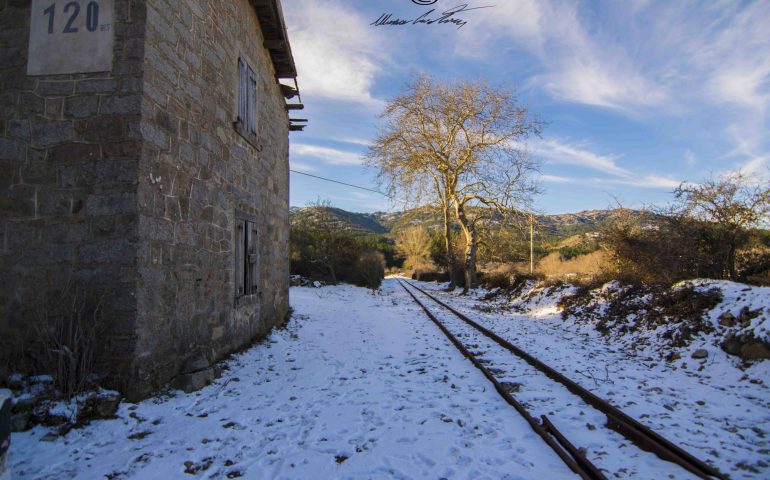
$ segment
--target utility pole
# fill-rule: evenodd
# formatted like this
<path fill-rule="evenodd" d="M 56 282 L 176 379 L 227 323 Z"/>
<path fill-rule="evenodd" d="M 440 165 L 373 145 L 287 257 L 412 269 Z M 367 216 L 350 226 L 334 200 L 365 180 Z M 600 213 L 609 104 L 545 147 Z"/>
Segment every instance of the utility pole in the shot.
<path fill-rule="evenodd" d="M 532 274 L 534 271 L 534 267 L 533 244 L 533 214 L 529 214 L 530 220 L 530 273 Z"/>

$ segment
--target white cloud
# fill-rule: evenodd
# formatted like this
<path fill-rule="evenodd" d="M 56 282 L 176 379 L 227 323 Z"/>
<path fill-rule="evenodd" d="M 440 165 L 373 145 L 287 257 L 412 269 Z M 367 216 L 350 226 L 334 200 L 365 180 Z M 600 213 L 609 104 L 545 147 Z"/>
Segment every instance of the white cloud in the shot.
<path fill-rule="evenodd" d="M 296 161 L 292 159 L 290 162 L 291 169 L 301 172 L 308 173 L 313 173 L 319 171 L 315 166 L 305 163 Z"/>
<path fill-rule="evenodd" d="M 632 176 L 625 179 L 618 179 L 614 181 L 620 184 L 644 188 L 669 189 L 673 189 L 680 185 L 681 182 L 677 180 L 659 175 L 654 174 L 640 175 L 632 174 Z"/>
<path fill-rule="evenodd" d="M 471 56 L 486 51 L 491 60 L 498 61 L 498 50 L 486 48 L 491 43 L 516 46 L 519 51 L 536 59 L 539 67 L 528 86 L 543 89 L 562 100 L 622 110 L 635 114 L 655 106 L 655 113 L 678 113 L 704 100 L 713 103 L 730 103 L 746 108 L 766 112 L 770 106 L 770 11 L 765 1 L 745 2 L 649 2 L 645 0 L 604 4 L 600 9 L 592 9 L 589 4 L 556 0 L 511 0 L 477 12 L 458 38 L 458 52 Z"/>
<path fill-rule="evenodd" d="M 367 211 L 385 211 L 390 210 L 388 201 L 382 196 L 374 193 L 370 194 L 355 191 L 351 191 L 349 195 L 327 195 L 326 198 L 333 201 L 333 204 L 345 209 L 358 212 Z"/>
<path fill-rule="evenodd" d="M 462 16 L 468 20 L 468 24 L 456 32 L 459 39 L 456 46 L 458 53 L 469 56 L 479 55 L 478 45 L 487 45 L 498 40 L 500 36 L 504 36 L 533 45 L 537 44 L 541 38 L 548 19 L 544 17 L 548 6 L 540 0 L 508 0 L 504 2 L 487 1 L 474 6 L 492 5 L 491 8 L 475 10 Z"/>
<path fill-rule="evenodd" d="M 577 59 L 563 62 L 558 72 L 534 78 L 532 82 L 539 82 L 555 96 L 564 100 L 632 112 L 639 106 L 660 105 L 667 96 L 661 90 L 650 81 L 629 68 L 625 70 L 614 67 L 595 59 L 588 58 L 583 60 Z"/>
<path fill-rule="evenodd" d="M 605 184 L 618 184 L 644 188 L 673 188 L 679 185 L 679 181 L 663 176 L 652 174 L 641 174 L 619 166 L 617 161 L 620 157 L 616 155 L 608 155 L 598 154 L 587 149 L 584 144 L 574 145 L 554 140 L 545 140 L 536 143 L 533 148 L 533 154 L 545 159 L 552 164 L 560 164 L 573 165 L 600 172 L 609 176 L 607 177 L 590 179 L 591 182 Z M 542 180 L 557 183 L 576 183 L 577 179 L 553 175 L 544 175 Z"/>
<path fill-rule="evenodd" d="M 692 150 L 688 148 L 684 153 L 684 157 L 685 163 L 688 167 L 694 167 L 697 163 L 697 159 L 695 155 Z"/>
<path fill-rule="evenodd" d="M 741 6 L 733 6 L 734 10 L 725 10 L 731 15 L 723 20 L 723 27 L 719 29 L 705 29 L 706 35 L 696 36 L 696 41 L 691 42 L 688 46 L 690 50 L 704 52 L 694 57 L 693 66 L 703 71 L 707 79 L 705 89 L 714 101 L 721 102 L 736 103 L 746 108 L 766 111 L 770 103 L 770 58 L 767 53 L 770 48 L 770 10 L 765 2 L 758 1 Z"/>
<path fill-rule="evenodd" d="M 687 115 L 703 115 L 710 106 L 721 121 L 726 137 L 733 142 L 734 148 L 727 156 L 735 156 L 750 169 L 765 162 L 770 150 L 767 135 L 770 106 L 770 35 L 770 9 L 766 1 L 749 2 L 717 2 L 696 5 L 674 2 L 657 5 L 650 14 L 655 17 L 649 36 L 663 60 L 656 67 L 661 70 L 676 71 L 677 75 L 672 77 L 671 88 L 679 102 L 687 105 Z"/>
<path fill-rule="evenodd" d="M 766 65 L 734 66 L 715 72 L 709 81 L 707 88 L 715 101 L 729 103 L 735 103 L 742 107 L 764 111 L 767 107 L 770 96 L 767 90 L 768 76 L 770 72 L 770 62 Z"/>
<path fill-rule="evenodd" d="M 373 143 L 369 140 L 359 138 L 349 137 L 332 137 L 331 140 L 344 143 L 368 147 Z"/>
<path fill-rule="evenodd" d="M 766 155 L 762 157 L 754 157 L 744 163 L 738 170 L 752 177 L 759 179 L 767 179 L 770 174 L 770 169 L 767 168 L 770 166 L 770 156 Z"/>
<path fill-rule="evenodd" d="M 577 183 L 579 180 L 575 178 L 561 176 L 548 174 L 541 174 L 540 179 L 545 182 L 550 183 L 566 184 L 569 183 Z"/>
<path fill-rule="evenodd" d="M 590 32 L 578 9 L 579 4 L 554 0 L 522 0 L 497 3 L 493 8 L 478 11 L 479 17 L 462 29 L 464 34 L 458 38 L 458 52 L 474 57 L 480 51 L 486 51 L 496 60 L 498 51 L 484 47 L 496 42 L 512 41 L 528 54 L 536 57 L 542 71 L 532 76 L 529 86 L 546 90 L 559 99 L 631 112 L 641 106 L 661 105 L 667 97 L 665 90 L 637 67 L 636 60 L 611 37 L 603 34 L 597 25 Z"/>
<path fill-rule="evenodd" d="M 304 156 L 319 159 L 328 164 L 337 165 L 360 165 L 362 162 L 360 154 L 322 146 L 293 143 L 290 146 L 290 156 Z"/>
<path fill-rule="evenodd" d="M 568 164 L 580 166 L 616 176 L 626 176 L 630 173 L 617 165 L 616 160 L 620 157 L 613 155 L 601 155 L 590 151 L 581 146 L 575 146 L 554 140 L 545 140 L 535 144 L 534 149 L 534 153 L 554 163 Z"/>
<path fill-rule="evenodd" d="M 371 95 L 372 87 L 385 51 L 383 44 L 386 40 L 380 37 L 374 29 L 368 27 L 368 20 L 350 8 L 333 1 L 303 0 L 286 0 L 284 9 L 290 41 L 298 71 L 301 91 L 311 97 L 368 104 L 378 109 L 382 103 Z"/>
<path fill-rule="evenodd" d="M 486 46 L 495 43 L 534 60 L 536 66 L 526 86 L 548 92 L 556 99 L 613 109 L 635 118 L 643 116 L 676 116 L 681 122 L 697 117 L 711 117 L 712 128 L 722 128 L 738 150 L 740 163 L 755 170 L 764 166 L 770 153 L 770 139 L 761 135 L 769 130 L 770 103 L 770 11 L 767 1 L 739 2 L 723 1 L 706 3 L 686 0 L 675 2 L 651 2 L 644 0 L 605 3 L 598 9 L 589 4 L 556 0 L 512 0 L 478 12 L 480 18 L 462 29 L 464 36 L 458 39 L 458 51 L 471 56 L 485 51 L 490 61 L 499 62 L 499 52 Z M 754 139 L 745 149 L 746 138 Z"/>
<path fill-rule="evenodd" d="M 750 176 L 760 179 L 766 179 L 770 178 L 770 154 L 766 150 L 762 148 L 766 143 L 768 134 L 766 133 L 755 136 L 747 136 L 741 129 L 741 125 L 735 124 L 728 129 L 732 136 L 735 148 L 723 157 L 737 159 L 737 163 L 722 172 L 724 174 L 735 173 L 739 171 Z"/>

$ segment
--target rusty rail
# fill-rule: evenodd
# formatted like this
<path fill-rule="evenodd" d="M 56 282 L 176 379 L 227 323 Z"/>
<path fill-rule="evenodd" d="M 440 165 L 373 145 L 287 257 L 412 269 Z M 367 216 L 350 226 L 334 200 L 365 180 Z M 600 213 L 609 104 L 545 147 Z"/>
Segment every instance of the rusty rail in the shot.
<path fill-rule="evenodd" d="M 521 403 L 516 400 L 499 382 L 491 373 L 427 308 L 405 285 L 401 284 L 402 288 L 408 293 L 421 308 L 435 325 L 440 329 L 456 348 L 462 352 L 465 357 L 473 363 L 494 386 L 499 395 L 520 414 L 529 424 L 534 431 L 549 445 L 568 467 L 585 480 L 606 480 L 605 476 L 581 454 L 575 455 L 576 448 L 571 451 L 558 440 L 560 434 L 555 434 L 529 414 Z"/>
<path fill-rule="evenodd" d="M 729 480 L 729 477 L 710 465 L 699 459 L 609 403 L 529 354 L 468 317 L 414 284 L 407 281 L 410 286 L 443 307 L 487 337 L 518 356 L 553 380 L 563 384 L 570 392 L 581 397 L 585 402 L 607 415 L 608 420 L 607 426 L 625 437 L 641 449 L 655 454 L 663 460 L 675 463 L 702 479 L 712 479 Z"/>

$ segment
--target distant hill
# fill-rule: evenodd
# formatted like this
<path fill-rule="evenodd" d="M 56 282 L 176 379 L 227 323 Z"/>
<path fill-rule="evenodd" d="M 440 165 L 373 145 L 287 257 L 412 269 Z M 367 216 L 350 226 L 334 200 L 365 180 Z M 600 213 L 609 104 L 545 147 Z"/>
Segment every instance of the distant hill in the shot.
<path fill-rule="evenodd" d="M 292 207 L 290 210 L 290 220 L 292 225 L 302 225 L 312 227 L 316 227 L 321 224 L 330 224 L 335 228 L 352 232 L 356 234 L 364 235 L 369 234 L 383 234 L 389 232 L 389 229 L 381 224 L 376 214 L 372 214 L 349 212 L 338 208 L 330 207 Z"/>
<path fill-rule="evenodd" d="M 322 223 L 328 223 L 337 228 L 349 231 L 359 235 L 392 233 L 416 225 L 431 229 L 439 229 L 442 225 L 442 216 L 438 210 L 428 207 L 421 207 L 399 212 L 355 213 L 332 207 L 292 207 L 290 214 L 292 225 L 316 226 Z M 591 210 L 574 213 L 535 216 L 539 231 L 544 232 L 555 237 L 562 238 L 577 234 L 595 231 L 613 214 L 613 210 Z M 640 210 L 638 214 L 644 214 Z"/>
<path fill-rule="evenodd" d="M 535 220 L 539 230 L 558 237 L 567 236 L 579 233 L 584 233 L 596 230 L 602 222 L 612 216 L 612 210 L 591 210 L 576 213 L 545 215 L 536 215 Z M 414 225 L 419 225 L 429 228 L 442 228 L 442 217 L 439 211 L 429 208 L 421 207 L 401 212 L 377 212 L 372 214 L 380 223 L 391 231 L 396 231 Z M 498 221 L 503 221 L 501 216 Z"/>

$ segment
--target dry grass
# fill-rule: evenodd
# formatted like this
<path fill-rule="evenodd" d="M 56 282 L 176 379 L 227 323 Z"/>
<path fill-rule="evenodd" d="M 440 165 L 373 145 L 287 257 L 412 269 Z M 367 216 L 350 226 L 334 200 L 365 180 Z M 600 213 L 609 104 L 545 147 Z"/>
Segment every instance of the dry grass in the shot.
<path fill-rule="evenodd" d="M 597 251 L 584 255 L 580 255 L 565 261 L 561 260 L 559 252 L 552 252 L 541 260 L 536 267 L 536 271 L 544 275 L 549 278 L 572 279 L 599 276 L 604 272 L 608 263 L 608 259 L 606 255 L 603 251 Z"/>

